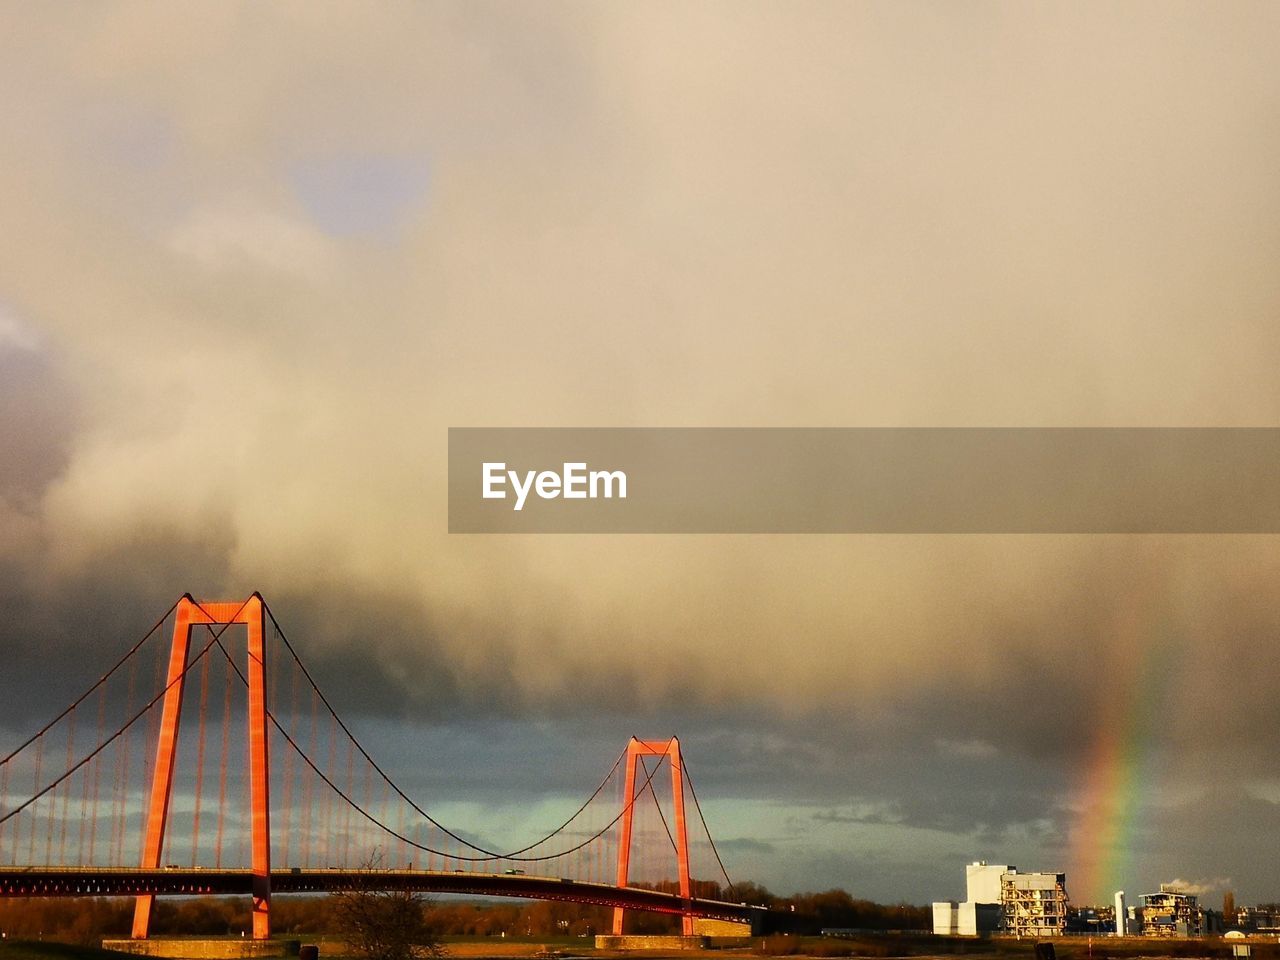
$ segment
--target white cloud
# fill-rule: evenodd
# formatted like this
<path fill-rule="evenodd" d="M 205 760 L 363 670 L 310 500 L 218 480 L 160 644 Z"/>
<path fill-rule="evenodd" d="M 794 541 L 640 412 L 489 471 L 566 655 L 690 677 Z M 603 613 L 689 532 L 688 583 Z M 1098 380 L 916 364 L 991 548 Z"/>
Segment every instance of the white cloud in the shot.
<path fill-rule="evenodd" d="M 170 235 L 171 250 L 211 271 L 261 270 L 304 277 L 319 277 L 333 260 L 333 252 L 329 242 L 320 232 L 301 221 L 259 206 L 235 201 L 197 207 Z"/>
<path fill-rule="evenodd" d="M 22 322 L 13 311 L 4 304 L 0 302 L 0 351 L 9 350 L 32 352 L 39 350 L 41 346 L 41 338 L 39 332 L 31 326 Z"/>
<path fill-rule="evenodd" d="M 1184 893 L 1200 897 L 1228 889 L 1232 884 L 1231 877 L 1217 877 L 1192 881 L 1176 878 L 1170 881 L 1162 882 L 1161 887 L 1166 887 Z"/>

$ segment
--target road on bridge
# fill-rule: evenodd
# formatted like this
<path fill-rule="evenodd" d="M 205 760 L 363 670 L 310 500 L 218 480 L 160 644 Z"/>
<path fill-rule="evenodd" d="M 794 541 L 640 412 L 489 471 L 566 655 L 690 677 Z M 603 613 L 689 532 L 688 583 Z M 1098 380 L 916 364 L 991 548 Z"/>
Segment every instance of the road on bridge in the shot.
<path fill-rule="evenodd" d="M 496 874 L 439 871 L 319 869 L 288 868 L 271 870 L 272 894 L 332 892 L 353 889 L 387 889 L 565 901 L 745 922 L 760 914 L 765 908 L 699 898 L 687 898 L 661 891 L 578 881 L 572 879 L 504 873 Z M 251 892 L 253 875 L 250 869 L 40 867 L 0 867 L 0 897 L 118 896 L 157 895 L 245 895 Z"/>

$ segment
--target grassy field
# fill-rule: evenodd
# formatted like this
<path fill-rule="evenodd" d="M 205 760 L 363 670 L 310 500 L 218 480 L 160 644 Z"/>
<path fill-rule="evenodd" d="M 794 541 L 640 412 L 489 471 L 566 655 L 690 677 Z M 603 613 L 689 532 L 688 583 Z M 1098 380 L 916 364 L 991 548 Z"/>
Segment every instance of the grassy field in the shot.
<path fill-rule="evenodd" d="M 756 941 L 752 951 L 763 956 L 855 957 L 884 958 L 913 957 L 966 957 L 995 960 L 1034 960 L 1036 943 L 1031 939 L 946 937 L 921 934 L 843 938 L 771 936 Z M 1056 960 L 1138 960 L 1142 958 L 1208 958 L 1227 960 L 1232 957 L 1232 941 L 1220 939 L 1093 938 L 1073 937 L 1052 938 Z M 1253 960 L 1280 960 L 1280 947 L 1275 940 L 1256 940 L 1251 943 Z"/>
<path fill-rule="evenodd" d="M 728 960 L 735 957 L 792 957 L 941 958 L 966 957 L 975 960 L 1035 960 L 1035 941 L 1004 939 L 979 940 L 968 938 L 914 935 L 868 936 L 847 939 L 789 936 L 757 937 L 749 948 L 680 952 L 677 960 Z M 1233 942 L 1214 938 L 1195 940 L 1124 939 L 1068 937 L 1052 940 L 1057 960 L 1140 960 L 1146 958 L 1205 958 L 1209 960 L 1230 960 Z M 594 958 L 633 957 L 642 960 L 673 957 L 670 951 L 607 952 L 594 950 L 592 941 L 576 938 L 447 938 L 449 954 L 461 960 L 506 960 L 541 957 L 590 957 Z M 45 941 L 8 941 L 0 941 L 0 960 L 134 960 L 128 955 L 91 947 Z M 1280 960 L 1280 943 L 1272 940 L 1252 942 L 1252 960 Z M 321 960 L 336 960 L 341 956 L 339 944 L 305 936 L 299 939 L 320 944 Z"/>
<path fill-rule="evenodd" d="M 18 941 L 6 940 L 0 942 L 0 960 L 135 960 L 124 954 L 92 947 L 45 941 Z"/>

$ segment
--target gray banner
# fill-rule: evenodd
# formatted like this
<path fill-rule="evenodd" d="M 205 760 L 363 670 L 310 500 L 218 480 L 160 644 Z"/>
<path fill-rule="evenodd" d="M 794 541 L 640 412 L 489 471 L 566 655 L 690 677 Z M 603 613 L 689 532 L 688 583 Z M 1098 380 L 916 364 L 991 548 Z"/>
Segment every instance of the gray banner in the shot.
<path fill-rule="evenodd" d="M 449 530 L 463 533 L 1280 533 L 1280 428 L 450 428 L 449 433 Z"/>

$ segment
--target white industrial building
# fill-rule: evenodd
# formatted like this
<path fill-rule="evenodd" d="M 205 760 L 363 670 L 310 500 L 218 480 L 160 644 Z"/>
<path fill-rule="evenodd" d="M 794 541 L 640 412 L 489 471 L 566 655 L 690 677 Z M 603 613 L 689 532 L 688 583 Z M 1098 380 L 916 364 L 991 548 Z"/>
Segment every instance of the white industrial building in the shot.
<path fill-rule="evenodd" d="M 995 932 L 999 929 L 1001 909 L 999 904 L 981 904 L 970 901 L 959 902 L 944 901 L 933 903 L 933 930 L 934 934 L 949 935 L 976 936 L 985 933 Z"/>
<path fill-rule="evenodd" d="M 994 864 L 979 861 L 966 865 L 966 899 L 962 901 L 942 901 L 933 903 L 934 934 L 975 936 L 988 933 L 1004 932 L 1017 936 L 1043 937 L 1061 935 L 1065 928 L 1067 904 L 1064 873 L 1020 873 L 1015 866 Z"/>

